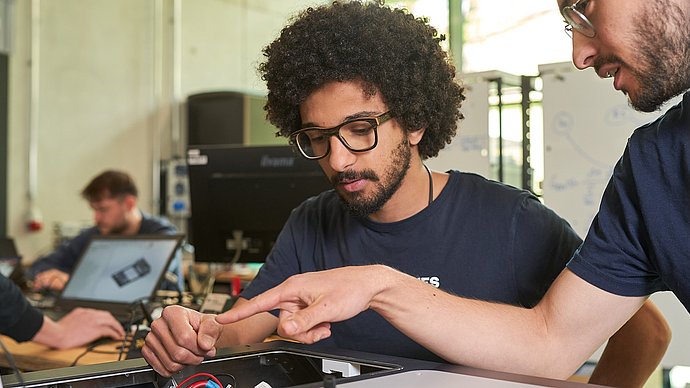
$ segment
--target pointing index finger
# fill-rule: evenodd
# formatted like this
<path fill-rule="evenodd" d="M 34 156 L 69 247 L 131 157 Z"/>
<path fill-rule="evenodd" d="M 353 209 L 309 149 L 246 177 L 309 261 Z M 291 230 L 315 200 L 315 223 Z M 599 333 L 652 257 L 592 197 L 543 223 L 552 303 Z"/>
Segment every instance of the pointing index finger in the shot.
<path fill-rule="evenodd" d="M 243 302 L 239 302 L 232 307 L 229 311 L 216 316 L 216 321 L 221 324 L 227 324 L 236 322 L 247 318 L 262 312 L 267 312 L 279 308 L 282 301 L 280 290 L 281 285 L 276 287 Z"/>

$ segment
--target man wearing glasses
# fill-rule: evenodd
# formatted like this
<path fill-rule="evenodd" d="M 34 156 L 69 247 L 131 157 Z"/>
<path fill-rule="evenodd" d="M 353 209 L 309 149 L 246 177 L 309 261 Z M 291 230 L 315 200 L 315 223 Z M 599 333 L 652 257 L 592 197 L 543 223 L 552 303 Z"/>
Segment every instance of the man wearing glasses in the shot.
<path fill-rule="evenodd" d="M 376 5 L 351 2 L 307 10 L 264 50 L 267 60 L 259 67 L 268 86 L 267 116 L 306 158 L 317 161 L 335 188 L 305 202 L 293 212 L 261 271 L 235 306 L 250 306 L 247 300 L 299 273 L 325 273 L 344 266 L 337 276 L 340 312 L 363 312 L 355 316 L 334 316 L 303 340 L 351 349 L 422 359 L 456 361 L 455 347 L 432 342 L 439 334 L 449 344 L 466 338 L 463 332 L 452 330 L 444 323 L 454 314 L 445 305 L 429 310 L 429 300 L 447 292 L 485 300 L 530 307 L 537 303 L 581 241 L 567 224 L 528 193 L 471 174 L 430 172 L 422 161 L 435 155 L 454 136 L 463 95 L 433 27 L 409 14 Z M 215 352 L 215 347 L 260 341 L 278 328 L 278 316 L 264 312 L 224 327 L 217 323 L 224 319 L 174 307 L 165 309 L 162 319 L 155 321 L 141 353 L 160 374 L 168 375 Z M 630 348 L 645 349 L 638 365 L 608 363 L 609 368 L 618 366 L 626 370 L 617 383 L 641 383 L 653 369 L 667 346 L 667 337 L 646 338 L 639 333 L 651 326 L 665 328 L 665 324 L 653 307 L 648 305 L 615 336 L 620 337 L 607 352 L 612 359 L 620 360 Z M 414 326 L 415 339 L 395 328 L 401 324 L 381 311 L 366 311 L 377 285 L 386 273 L 401 274 L 403 281 L 413 280 L 396 295 L 398 306 L 412 315 L 408 324 Z M 494 333 L 502 347 L 513 340 Z M 294 334 L 282 326 L 278 333 Z M 320 302 L 318 295 L 306 303 Z"/>
<path fill-rule="evenodd" d="M 632 106 L 640 111 L 652 111 L 673 97 L 685 93 L 680 104 L 670 109 L 658 120 L 638 129 L 633 133 L 604 194 L 600 210 L 583 244 L 538 305 L 529 309 L 469 300 L 435 290 L 406 275 L 383 266 L 372 268 L 344 268 L 293 277 L 280 286 L 217 318 L 218 322 L 228 322 L 277 307 L 282 309 L 280 328 L 284 334 L 310 343 L 331 335 L 327 323 L 346 319 L 368 309 L 376 311 L 403 333 L 448 360 L 467 365 L 544 376 L 565 377 L 572 373 L 592 351 L 631 317 L 653 292 L 671 290 L 690 311 L 690 144 L 690 25 L 690 3 L 683 0 L 560 0 L 559 6 L 573 40 L 573 62 L 580 69 L 592 67 L 601 78 L 612 77 L 614 87 L 627 95 Z M 354 288 L 348 289 L 348 299 L 342 299 L 342 287 L 352 278 L 367 279 Z M 659 330 L 650 330 L 647 335 L 656 336 Z M 450 339 L 447 332 L 462 333 Z M 413 310 L 410 305 L 425 306 Z"/>

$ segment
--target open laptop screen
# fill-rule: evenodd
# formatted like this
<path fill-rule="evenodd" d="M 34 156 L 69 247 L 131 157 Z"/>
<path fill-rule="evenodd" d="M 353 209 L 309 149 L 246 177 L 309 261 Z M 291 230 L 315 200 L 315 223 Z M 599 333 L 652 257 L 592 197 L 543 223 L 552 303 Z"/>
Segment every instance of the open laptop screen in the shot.
<path fill-rule="evenodd" d="M 181 235 L 139 235 L 137 236 L 104 236 L 94 237 L 83 253 L 60 297 L 59 304 L 72 300 L 113 303 L 131 303 L 141 299 L 152 297 L 157 287 L 172 259 L 182 239 Z"/>

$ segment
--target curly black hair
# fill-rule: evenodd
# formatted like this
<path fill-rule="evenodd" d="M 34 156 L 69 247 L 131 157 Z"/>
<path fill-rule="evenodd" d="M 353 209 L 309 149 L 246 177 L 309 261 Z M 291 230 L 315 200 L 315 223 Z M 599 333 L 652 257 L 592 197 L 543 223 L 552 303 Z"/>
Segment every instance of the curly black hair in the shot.
<path fill-rule="evenodd" d="M 259 65 L 259 70 L 268 87 L 268 98 L 265 107 L 268 120 L 278 128 L 277 136 L 288 136 L 302 125 L 298 107 L 313 91 L 330 81 L 363 81 L 366 94 L 373 95 L 378 92 L 400 125 L 407 131 L 427 128 L 419 147 L 420 156 L 424 159 L 435 156 L 456 134 L 457 122 L 464 117 L 459 110 L 463 100 L 463 87 L 454 81 L 455 69 L 439 43 L 446 38 L 429 25 L 425 18 L 416 18 L 404 9 L 391 9 L 379 3 L 337 2 L 328 5 L 306 9 L 281 31 L 280 36 L 263 50 L 265 61 Z"/>

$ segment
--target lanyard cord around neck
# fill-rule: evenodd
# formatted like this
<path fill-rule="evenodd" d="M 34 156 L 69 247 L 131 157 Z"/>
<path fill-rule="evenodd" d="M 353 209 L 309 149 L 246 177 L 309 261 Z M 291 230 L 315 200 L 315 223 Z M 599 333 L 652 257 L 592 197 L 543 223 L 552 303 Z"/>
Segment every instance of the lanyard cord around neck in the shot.
<path fill-rule="evenodd" d="M 428 205 L 432 205 L 431 204 L 433 201 L 433 182 L 432 175 L 429 169 L 425 164 L 424 166 L 428 174 L 429 180 L 429 192 Z"/>

